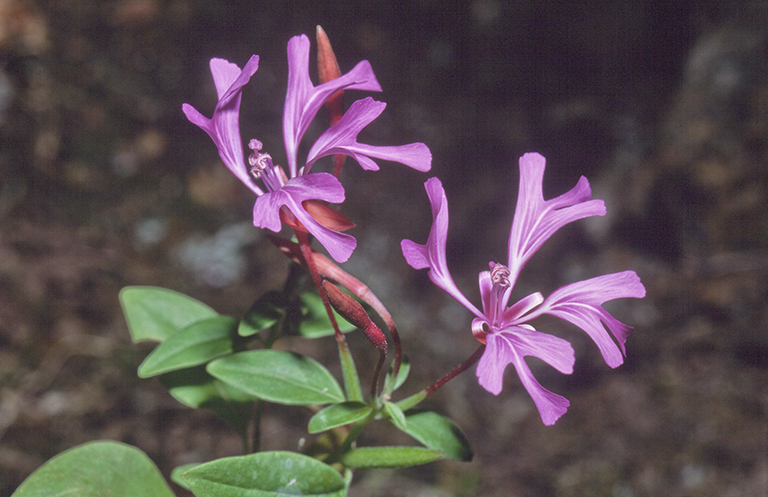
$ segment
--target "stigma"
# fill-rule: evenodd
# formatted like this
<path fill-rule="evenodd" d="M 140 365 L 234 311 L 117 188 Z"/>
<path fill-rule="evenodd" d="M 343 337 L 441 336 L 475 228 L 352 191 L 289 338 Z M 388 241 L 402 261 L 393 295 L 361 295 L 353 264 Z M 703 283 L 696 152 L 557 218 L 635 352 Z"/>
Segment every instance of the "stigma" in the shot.
<path fill-rule="evenodd" d="M 495 287 L 496 286 L 505 287 L 505 288 L 510 286 L 509 276 L 511 275 L 510 271 L 507 267 L 503 265 L 498 263 L 490 262 L 489 265 L 491 272 L 491 279 Z"/>
<path fill-rule="evenodd" d="M 271 156 L 266 153 L 259 153 L 264 145 L 259 140 L 251 139 L 248 146 L 254 152 L 247 158 L 251 167 L 250 172 L 256 179 L 260 179 L 263 172 L 272 165 Z"/>
<path fill-rule="evenodd" d="M 267 153 L 260 153 L 263 146 L 262 142 L 256 139 L 251 139 L 248 146 L 254 152 L 248 157 L 248 161 L 251 167 L 250 174 L 256 179 L 260 179 L 269 191 L 275 191 L 280 189 L 289 180 L 281 166 L 273 164 L 272 157 Z"/>

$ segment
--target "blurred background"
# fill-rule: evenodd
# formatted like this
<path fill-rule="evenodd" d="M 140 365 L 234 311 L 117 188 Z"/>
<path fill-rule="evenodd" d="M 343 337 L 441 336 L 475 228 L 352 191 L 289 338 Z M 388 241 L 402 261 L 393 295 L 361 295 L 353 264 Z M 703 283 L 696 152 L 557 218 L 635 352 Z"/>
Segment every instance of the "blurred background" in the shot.
<path fill-rule="evenodd" d="M 398 247 L 402 238 L 426 241 L 431 219 L 423 182 L 434 174 L 443 180 L 450 204 L 449 265 L 459 287 L 477 303 L 477 275 L 491 260 L 503 262 L 517 192 L 519 155 L 532 150 L 546 155 L 545 197 L 558 196 L 587 175 L 595 197 L 605 199 L 609 215 L 566 226 L 544 245 L 522 273 L 517 294 L 548 293 L 566 283 L 616 271 L 635 269 L 648 289 L 646 299 L 617 301 L 606 306 L 619 319 L 635 327 L 624 366 L 611 371 L 587 336 L 565 322 L 542 320 L 539 329 L 571 340 L 578 356 L 573 376 L 530 361 L 541 383 L 571 400 L 571 408 L 554 427 L 545 427 L 511 367 L 498 398 L 478 387 L 473 368 L 438 391 L 425 405 L 457 420 L 474 444 L 473 463 L 441 462 L 406 470 L 357 471 L 351 496 L 768 496 L 768 4 L 760 1 L 660 0 L 587 1 L 417 0 L 214 2 L 206 0 L 0 0 L 0 494 L 7 495 L 48 458 L 79 443 L 106 438 L 132 443 L 148 453 L 166 476 L 178 465 L 241 453 L 237 435 L 209 412 L 189 410 L 172 399 L 156 380 L 138 380 L 134 371 L 152 346 L 131 344 L 116 295 L 125 285 L 160 285 L 192 295 L 223 313 L 241 315 L 258 295 L 281 286 L 289 264 L 251 223 L 252 195 L 224 168 L 210 139 L 182 116 L 185 101 L 210 116 L 216 101 L 208 60 L 219 56 L 243 65 L 251 54 L 261 55 L 260 68 L 244 92 L 241 116 L 243 139 L 259 138 L 278 162 L 283 161 L 281 122 L 287 72 L 285 48 L 289 37 L 306 32 L 313 41 L 316 24 L 327 30 L 343 72 L 364 58 L 370 61 L 385 92 L 372 96 L 389 104 L 383 115 L 360 135 L 363 142 L 388 146 L 422 140 L 433 150 L 433 167 L 429 175 L 386 163 L 379 172 L 365 172 L 348 159 L 342 179 L 348 195 L 342 212 L 357 223 L 358 249 L 344 268 L 370 286 L 392 312 L 414 365 L 403 395 L 416 392 L 466 358 L 478 345 L 469 332 L 470 314 L 405 263 Z M 296 449 L 311 412 L 271 406 L 266 410 L 264 449 Z M 333 339 L 295 346 L 336 367 Z M 409 443 L 384 424 L 374 426 L 361 443 Z M 361 371 L 374 357 L 363 338 L 350 337 Z M 321 133 L 327 118 L 321 111 L 304 143 Z M 346 93 L 347 104 L 366 93 Z"/>

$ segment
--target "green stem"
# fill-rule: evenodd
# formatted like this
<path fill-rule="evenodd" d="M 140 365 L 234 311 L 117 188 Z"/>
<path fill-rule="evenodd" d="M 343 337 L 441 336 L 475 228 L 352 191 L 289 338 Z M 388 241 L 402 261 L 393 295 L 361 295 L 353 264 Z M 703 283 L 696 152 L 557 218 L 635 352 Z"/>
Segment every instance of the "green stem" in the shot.
<path fill-rule="evenodd" d="M 252 419 L 253 427 L 253 431 L 251 443 L 251 448 L 250 453 L 255 453 L 260 451 L 261 425 L 261 420 L 263 412 L 264 405 L 264 401 L 258 398 L 255 403 L 254 414 Z"/>
<path fill-rule="evenodd" d="M 340 447 L 335 450 L 325 462 L 328 464 L 332 464 L 338 461 L 350 450 L 352 445 L 362 431 L 365 426 L 376 418 L 377 411 L 375 409 L 367 416 L 354 424 L 350 429 L 349 433 Z"/>

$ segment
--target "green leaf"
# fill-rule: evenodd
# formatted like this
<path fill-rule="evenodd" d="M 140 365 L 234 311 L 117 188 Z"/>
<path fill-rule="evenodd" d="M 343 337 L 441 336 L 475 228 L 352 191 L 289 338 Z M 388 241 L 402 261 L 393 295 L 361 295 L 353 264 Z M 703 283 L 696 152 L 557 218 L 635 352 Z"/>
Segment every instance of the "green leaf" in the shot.
<path fill-rule="evenodd" d="M 397 378 L 393 380 L 393 368 L 394 364 L 393 362 L 385 378 L 384 391 L 390 393 L 398 389 L 406 380 L 410 371 L 410 362 L 407 357 L 403 356 Z"/>
<path fill-rule="evenodd" d="M 138 369 L 138 376 L 144 378 L 167 372 L 191 367 L 206 363 L 213 359 L 233 352 L 233 337 L 236 333 L 238 320 L 228 316 L 219 316 L 214 318 L 196 322 L 172 336 L 159 345 L 147 356 Z"/>
<path fill-rule="evenodd" d="M 212 399 L 220 399 L 238 402 L 252 402 L 255 397 L 235 388 L 216 379 L 209 374 L 202 365 L 197 367 L 175 371 L 160 376 L 160 381 L 178 401 L 192 408 L 205 407 L 206 402 Z"/>
<path fill-rule="evenodd" d="M 298 327 L 298 330 L 301 335 L 307 338 L 317 338 L 334 335 L 334 331 L 321 297 L 315 293 L 306 293 L 300 296 L 302 303 L 301 309 L 303 318 Z M 334 310 L 332 310 L 340 330 L 344 334 L 357 328 L 343 318 Z"/>
<path fill-rule="evenodd" d="M 286 312 L 286 305 L 282 296 L 279 292 L 272 291 L 266 293 L 253 304 L 240 323 L 238 331 L 239 335 L 244 336 L 250 336 L 272 326 L 285 316 Z"/>
<path fill-rule="evenodd" d="M 204 365 L 192 368 L 179 370 L 164 374 L 160 377 L 160 381 L 176 400 L 189 407 L 204 407 L 206 402 L 212 399 L 222 399 L 237 402 L 253 402 L 255 397 L 214 378 L 206 371 Z"/>
<path fill-rule="evenodd" d="M 384 408 L 385 412 L 390 415 L 390 421 L 398 428 L 403 431 L 406 431 L 406 427 L 407 423 L 406 418 L 402 410 L 395 404 L 391 402 L 384 402 Z"/>
<path fill-rule="evenodd" d="M 405 467 L 423 464 L 435 461 L 443 458 L 442 451 L 420 447 L 398 446 L 388 446 L 386 447 L 367 447 L 355 449 L 345 454 L 342 458 L 342 463 L 351 468 L 364 468 Z"/>
<path fill-rule="evenodd" d="M 191 491 L 187 483 L 183 478 L 182 475 L 187 471 L 204 463 L 191 463 L 184 465 L 180 466 L 173 469 L 171 473 L 170 478 L 173 482 L 185 489 Z"/>
<path fill-rule="evenodd" d="M 429 411 L 406 415 L 407 426 L 402 430 L 430 449 L 436 449 L 442 451 L 445 457 L 461 461 L 471 461 L 473 457 L 473 451 L 468 439 L 460 427 L 451 420 L 434 412 Z"/>
<path fill-rule="evenodd" d="M 311 358 L 286 351 L 268 350 L 256 350 L 237 353 L 211 362 L 206 368 L 209 373 L 220 380 L 258 398 L 273 402 L 290 405 L 306 405 L 336 403 L 344 401 L 344 395 L 338 383 L 326 368 Z"/>
<path fill-rule="evenodd" d="M 214 378 L 206 370 L 203 366 L 171 372 L 160 376 L 160 381 L 169 391 L 172 396 L 181 403 L 193 408 L 204 408 L 213 412 L 244 436 L 253 412 L 254 397 Z"/>
<path fill-rule="evenodd" d="M 139 342 L 148 340 L 161 342 L 195 322 L 214 317 L 219 314 L 206 305 L 192 298 L 171 290 L 156 287 L 132 286 L 121 289 L 119 297 L 133 342 Z"/>
<path fill-rule="evenodd" d="M 298 495 L 322 497 L 343 497 L 345 493 L 345 480 L 335 469 L 313 458 L 297 453 L 282 451 L 262 452 L 245 456 L 224 458 L 198 466 L 184 473 L 183 477 L 188 483 L 192 491 L 199 497 L 274 497 L 292 495 Z"/>
<path fill-rule="evenodd" d="M 372 410 L 370 406 L 362 402 L 350 401 L 332 405 L 316 413 L 309 421 L 308 430 L 310 434 L 317 433 L 348 424 L 353 423 L 364 418 L 370 414 Z"/>
<path fill-rule="evenodd" d="M 113 441 L 98 441 L 84 444 L 59 454 L 47 462 L 26 479 L 11 497 L 40 497 L 63 496 L 94 497 L 170 497 L 174 495 L 153 462 L 141 451 L 137 448 Z"/>

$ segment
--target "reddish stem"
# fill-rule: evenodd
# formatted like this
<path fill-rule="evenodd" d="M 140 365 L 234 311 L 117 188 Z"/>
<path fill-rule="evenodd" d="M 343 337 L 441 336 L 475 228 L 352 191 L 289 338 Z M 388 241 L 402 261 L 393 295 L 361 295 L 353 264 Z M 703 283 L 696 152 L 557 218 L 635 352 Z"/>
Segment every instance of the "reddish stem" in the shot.
<path fill-rule="evenodd" d="M 371 390 L 371 399 L 377 397 L 380 372 L 385 361 L 387 352 L 387 342 L 384 335 L 375 323 L 373 323 L 361 304 L 349 295 L 327 280 L 322 283 L 331 304 L 338 313 L 355 326 L 362 332 L 373 346 L 381 353 L 373 375 Z"/>
<path fill-rule="evenodd" d="M 326 293 L 322 285 L 322 281 L 318 272 L 306 233 L 297 229 L 293 230 L 299 242 L 302 257 L 311 274 L 317 290 L 320 295 L 329 318 L 334 330 L 336 340 L 342 350 L 347 351 L 348 347 L 344 336 L 340 330 L 334 315 Z"/>
<path fill-rule="evenodd" d="M 425 394 L 428 395 L 432 393 L 459 374 L 463 372 L 477 362 L 480 358 L 485 349 L 486 345 L 481 345 L 472 355 L 438 380 L 433 384 L 425 388 Z"/>
<path fill-rule="evenodd" d="M 393 367 L 394 378 L 398 375 L 402 361 L 402 349 L 398 331 L 390 314 L 381 302 L 367 286 L 342 269 L 322 254 L 314 252 L 312 258 L 316 266 L 318 274 L 341 284 L 348 289 L 356 296 L 371 306 L 379 315 L 385 323 L 391 333 L 395 356 Z M 302 264 L 302 253 L 298 245 L 288 240 L 266 233 L 269 240 L 278 247 L 289 257 L 297 263 Z"/>

